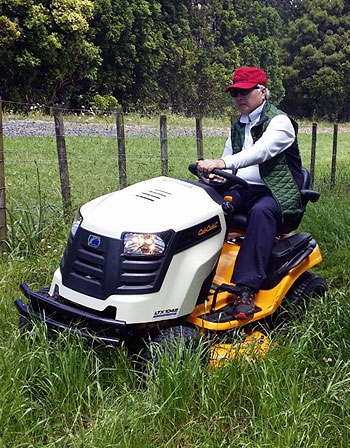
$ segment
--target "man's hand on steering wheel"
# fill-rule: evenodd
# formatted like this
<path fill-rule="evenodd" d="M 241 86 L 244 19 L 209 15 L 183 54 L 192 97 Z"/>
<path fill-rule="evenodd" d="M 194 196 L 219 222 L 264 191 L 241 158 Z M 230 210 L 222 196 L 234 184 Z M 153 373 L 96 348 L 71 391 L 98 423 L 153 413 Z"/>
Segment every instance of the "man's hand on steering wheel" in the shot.
<path fill-rule="evenodd" d="M 227 168 L 225 162 L 221 159 L 206 159 L 202 160 L 198 160 L 197 163 L 197 170 L 208 176 L 214 169 L 223 169 Z"/>
<path fill-rule="evenodd" d="M 226 170 L 221 169 L 217 168 L 213 168 L 212 173 L 207 177 L 203 171 L 199 169 L 199 164 L 207 166 L 213 162 L 215 165 L 218 161 L 220 163 L 220 159 L 207 159 L 205 160 L 197 161 L 197 163 L 190 164 L 188 168 L 190 172 L 198 177 L 200 181 L 209 186 L 219 189 L 223 187 L 228 188 L 235 185 L 239 185 L 245 189 L 248 188 L 248 184 L 246 181 Z M 219 177 L 220 181 L 214 179 Z M 212 180 L 211 175 L 215 176 Z"/>

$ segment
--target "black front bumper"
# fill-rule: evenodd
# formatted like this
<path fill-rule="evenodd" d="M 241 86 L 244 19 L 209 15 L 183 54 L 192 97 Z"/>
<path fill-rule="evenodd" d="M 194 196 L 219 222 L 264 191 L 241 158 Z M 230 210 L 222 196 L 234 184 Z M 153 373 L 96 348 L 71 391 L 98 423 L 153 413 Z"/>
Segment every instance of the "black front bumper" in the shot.
<path fill-rule="evenodd" d="M 15 300 L 15 304 L 20 314 L 28 320 L 36 319 L 44 322 L 49 328 L 57 330 L 68 330 L 72 332 L 78 332 L 82 337 L 92 339 L 101 342 L 108 343 L 119 346 L 126 337 L 128 332 L 127 327 L 125 322 L 109 318 L 99 316 L 81 309 L 62 303 L 58 297 L 51 296 L 45 292 L 35 292 L 30 289 L 27 284 L 23 283 L 21 288 L 28 301 L 27 305 L 23 303 L 20 299 Z"/>

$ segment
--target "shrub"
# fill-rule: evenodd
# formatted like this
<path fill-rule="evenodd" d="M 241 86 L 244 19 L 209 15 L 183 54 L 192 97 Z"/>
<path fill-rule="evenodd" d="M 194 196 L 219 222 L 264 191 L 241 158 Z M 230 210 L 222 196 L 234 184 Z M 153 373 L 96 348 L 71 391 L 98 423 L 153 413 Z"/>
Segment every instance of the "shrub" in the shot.
<path fill-rule="evenodd" d="M 91 107 L 97 115 L 102 114 L 113 109 L 116 109 L 121 107 L 118 101 L 114 96 L 109 94 L 103 96 L 99 94 L 96 94 L 90 103 L 90 107 Z"/>

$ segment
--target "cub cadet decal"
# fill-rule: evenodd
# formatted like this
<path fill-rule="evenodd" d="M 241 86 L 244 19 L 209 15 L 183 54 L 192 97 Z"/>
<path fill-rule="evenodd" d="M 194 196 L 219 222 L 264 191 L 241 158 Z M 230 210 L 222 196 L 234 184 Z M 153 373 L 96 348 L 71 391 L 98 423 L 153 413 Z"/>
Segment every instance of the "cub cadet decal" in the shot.
<path fill-rule="evenodd" d="M 195 245 L 201 243 L 207 239 L 213 237 L 221 232 L 221 227 L 220 220 L 218 215 L 216 215 L 196 225 L 178 232 L 176 235 L 174 246 L 174 254 L 178 253 Z"/>
<path fill-rule="evenodd" d="M 153 318 L 166 317 L 173 316 L 177 315 L 178 311 L 178 308 L 174 308 L 172 309 L 158 310 L 154 312 Z"/>
<path fill-rule="evenodd" d="M 200 229 L 197 234 L 200 236 L 205 235 L 205 234 L 214 230 L 218 227 L 219 223 L 218 221 L 215 222 L 207 226 Z"/>

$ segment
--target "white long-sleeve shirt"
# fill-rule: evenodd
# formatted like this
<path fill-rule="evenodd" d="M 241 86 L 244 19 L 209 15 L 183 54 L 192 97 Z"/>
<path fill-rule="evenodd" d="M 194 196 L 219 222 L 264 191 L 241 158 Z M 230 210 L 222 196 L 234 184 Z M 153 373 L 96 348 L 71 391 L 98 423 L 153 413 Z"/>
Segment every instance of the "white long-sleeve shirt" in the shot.
<path fill-rule="evenodd" d="M 232 154 L 231 130 L 226 142 L 222 158 L 228 169 L 237 169 L 236 175 L 253 184 L 263 184 L 259 171 L 259 164 L 274 157 L 289 147 L 295 141 L 295 132 L 291 121 L 288 116 L 283 114 L 275 116 L 271 120 L 262 136 L 254 143 L 251 133 L 251 129 L 258 123 L 263 109 L 264 103 L 248 115 L 242 114 L 240 118 L 240 122 L 245 124 L 245 138 L 242 150 L 236 154 Z"/>

